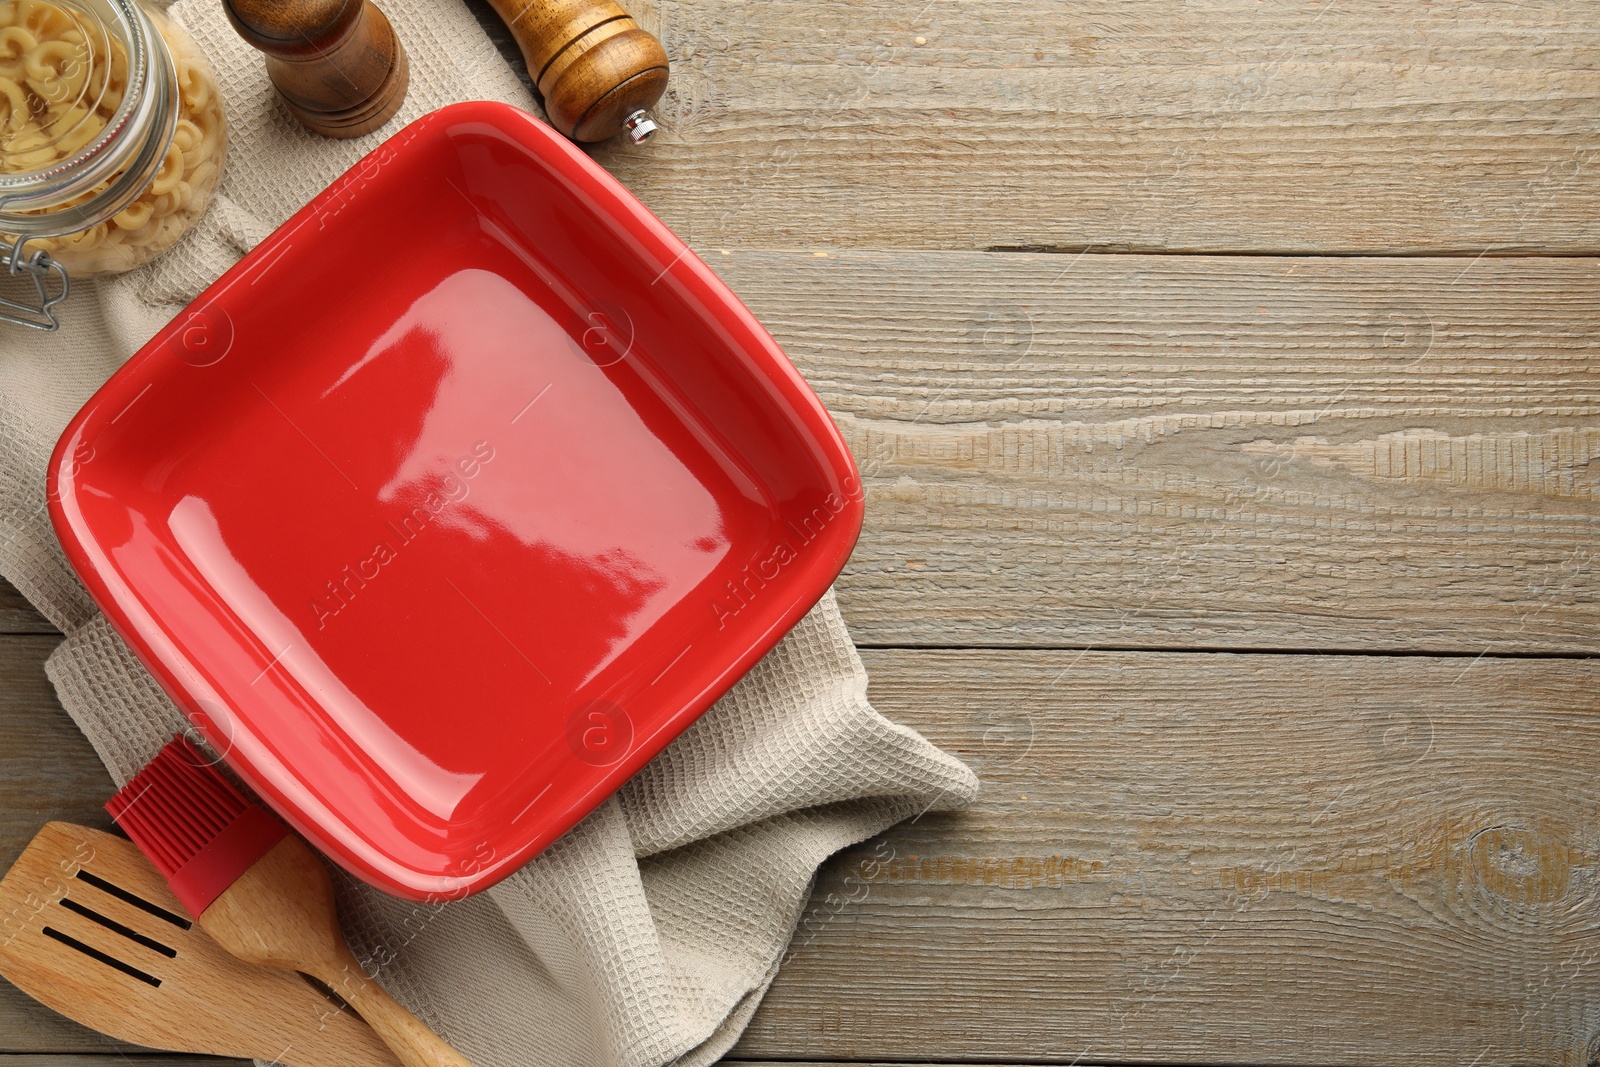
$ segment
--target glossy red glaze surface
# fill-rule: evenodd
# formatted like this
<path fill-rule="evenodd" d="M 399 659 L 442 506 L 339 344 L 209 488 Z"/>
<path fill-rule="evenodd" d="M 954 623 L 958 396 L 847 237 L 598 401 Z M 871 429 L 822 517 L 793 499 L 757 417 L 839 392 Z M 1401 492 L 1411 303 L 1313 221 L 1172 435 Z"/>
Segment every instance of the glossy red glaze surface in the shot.
<path fill-rule="evenodd" d="M 817 601 L 841 569 L 861 528 L 860 486 L 850 456 L 828 414 L 763 328 L 695 255 L 603 170 L 540 122 L 509 106 L 475 102 L 441 109 L 400 132 L 331 186 L 222 277 L 115 374 L 67 428 L 51 465 L 52 516 L 68 555 L 114 625 L 227 762 L 290 823 L 357 877 L 413 900 L 465 896 L 507 875 L 602 801 L 715 700 Z"/>

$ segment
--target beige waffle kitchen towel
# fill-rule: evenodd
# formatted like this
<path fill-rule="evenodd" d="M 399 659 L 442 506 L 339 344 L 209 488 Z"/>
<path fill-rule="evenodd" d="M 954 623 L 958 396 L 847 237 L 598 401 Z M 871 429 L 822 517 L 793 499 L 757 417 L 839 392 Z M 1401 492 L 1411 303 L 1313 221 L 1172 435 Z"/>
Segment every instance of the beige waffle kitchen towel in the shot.
<path fill-rule="evenodd" d="M 735 1041 L 770 983 L 801 914 L 815 869 L 829 854 L 927 809 L 960 805 L 977 791 L 973 773 L 912 731 L 885 720 L 867 703 L 865 674 L 830 594 L 735 688 L 621 791 L 535 861 L 484 895 L 440 908 L 408 904 L 348 882 L 340 890 L 347 933 L 360 956 L 402 1000 L 482 1067 L 636 1067 L 714 1062 Z M 92 391 L 190 298 L 383 137 L 424 112 L 459 99 L 488 98 L 536 107 L 460 0 L 383 0 L 409 52 L 412 82 L 403 112 L 382 131 L 348 143 L 307 135 L 276 103 L 258 58 L 229 29 L 215 0 L 181 0 L 172 10 L 212 57 L 229 106 L 231 152 L 216 202 L 200 226 L 167 256 L 118 279 L 81 286 L 63 309 L 64 327 L 53 336 L 0 326 L 0 569 L 67 637 L 46 667 L 64 704 L 120 785 L 183 723 L 180 716 L 96 610 L 70 571 L 49 528 L 44 497 L 44 467 L 58 433 Z"/>

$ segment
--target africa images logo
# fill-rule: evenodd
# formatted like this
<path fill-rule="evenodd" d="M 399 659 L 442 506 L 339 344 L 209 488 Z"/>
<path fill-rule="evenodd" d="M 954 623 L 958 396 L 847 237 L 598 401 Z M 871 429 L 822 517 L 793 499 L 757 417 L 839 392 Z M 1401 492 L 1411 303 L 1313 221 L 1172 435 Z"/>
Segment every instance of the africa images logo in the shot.
<path fill-rule="evenodd" d="M 843 492 L 831 491 L 819 505 L 797 520 L 792 519 L 787 523 L 788 537 L 781 537 L 764 553 L 759 552 L 748 561 L 736 577 L 726 582 L 727 599 L 712 599 L 711 606 L 719 630 L 753 602 L 766 585 L 778 577 L 782 569 L 799 558 L 800 551 L 820 537 L 829 523 L 846 509 L 848 503 L 861 498 L 863 491 L 860 479 L 852 474 L 842 485 Z"/>
<path fill-rule="evenodd" d="M 334 578 L 324 583 L 325 595 L 319 594 L 309 602 L 319 630 L 352 603 L 359 593 L 380 576 L 382 569 L 396 560 L 405 547 L 412 543 L 449 508 L 465 501 L 470 491 L 470 483 L 496 455 L 494 448 L 485 440 L 473 444 L 470 454 L 459 458 L 452 472 L 444 475 L 436 488 L 430 488 L 406 515 L 386 523 L 387 535 L 375 543 L 368 555 L 352 564 L 345 565 Z"/>

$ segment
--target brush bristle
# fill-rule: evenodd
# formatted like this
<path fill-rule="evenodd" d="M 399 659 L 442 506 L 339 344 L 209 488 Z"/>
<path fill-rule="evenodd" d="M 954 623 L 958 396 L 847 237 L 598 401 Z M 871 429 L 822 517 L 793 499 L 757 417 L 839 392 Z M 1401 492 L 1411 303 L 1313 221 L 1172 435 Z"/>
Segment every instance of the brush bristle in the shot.
<path fill-rule="evenodd" d="M 168 879 L 253 805 L 181 734 L 161 749 L 156 756 L 105 805 L 115 822 Z"/>

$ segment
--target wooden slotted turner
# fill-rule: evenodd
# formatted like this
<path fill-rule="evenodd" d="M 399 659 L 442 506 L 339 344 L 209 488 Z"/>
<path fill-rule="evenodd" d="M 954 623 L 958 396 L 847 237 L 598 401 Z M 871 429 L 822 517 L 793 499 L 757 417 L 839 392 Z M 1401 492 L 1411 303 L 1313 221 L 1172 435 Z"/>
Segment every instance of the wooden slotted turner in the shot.
<path fill-rule="evenodd" d="M 158 1049 L 278 1061 L 286 1067 L 399 1067 L 393 1054 L 351 1010 L 341 1010 L 294 973 L 245 964 L 226 952 L 187 917 L 162 877 L 132 843 L 108 833 L 54 821 L 43 828 L 0 883 L 0 974 L 38 1001 L 72 1019 L 115 1038 Z"/>

